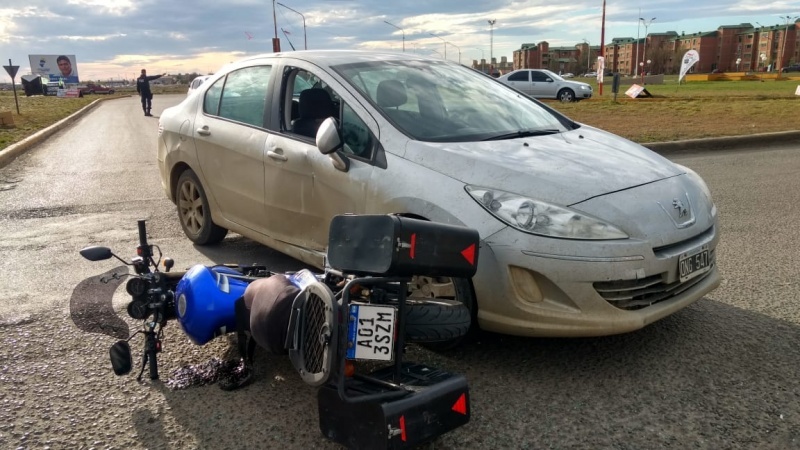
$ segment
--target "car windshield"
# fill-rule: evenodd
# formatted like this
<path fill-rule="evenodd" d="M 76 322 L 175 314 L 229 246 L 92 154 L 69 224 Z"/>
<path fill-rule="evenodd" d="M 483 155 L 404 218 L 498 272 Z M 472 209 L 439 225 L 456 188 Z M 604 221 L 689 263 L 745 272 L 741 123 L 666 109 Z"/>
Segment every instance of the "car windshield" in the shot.
<path fill-rule="evenodd" d="M 544 74 L 545 73 L 552 78 L 557 81 L 565 81 L 563 77 L 553 72 L 547 70 L 543 70 Z"/>
<path fill-rule="evenodd" d="M 402 60 L 348 64 L 331 67 L 341 75 L 399 129 L 412 139 L 436 142 L 459 142 L 503 138 L 509 139 L 521 137 L 556 133 L 566 131 L 570 122 L 525 95 L 473 70 L 448 62 L 414 61 Z"/>

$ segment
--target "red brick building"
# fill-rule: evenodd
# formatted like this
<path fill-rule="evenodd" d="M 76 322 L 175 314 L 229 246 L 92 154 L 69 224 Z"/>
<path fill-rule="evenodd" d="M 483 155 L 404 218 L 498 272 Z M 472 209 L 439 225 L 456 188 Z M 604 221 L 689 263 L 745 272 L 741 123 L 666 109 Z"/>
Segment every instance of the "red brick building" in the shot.
<path fill-rule="evenodd" d="M 657 73 L 678 73 L 683 54 L 689 50 L 697 50 L 701 57 L 690 72 L 735 71 L 777 70 L 788 65 L 800 63 L 800 19 L 793 22 L 763 27 L 755 27 L 749 23 L 719 26 L 718 30 L 686 34 L 673 31 L 662 33 L 650 33 L 639 39 L 627 37 L 613 39 L 604 48 L 607 70 L 632 75 L 640 73 L 639 63 L 644 62 L 646 72 Z M 513 69 L 530 68 L 546 68 L 554 71 L 578 73 L 595 68 L 599 47 L 591 47 L 584 42 L 571 47 L 550 47 L 548 42 L 543 41 L 537 44 L 523 44 L 513 55 Z M 591 66 L 586 68 L 587 52 Z"/>

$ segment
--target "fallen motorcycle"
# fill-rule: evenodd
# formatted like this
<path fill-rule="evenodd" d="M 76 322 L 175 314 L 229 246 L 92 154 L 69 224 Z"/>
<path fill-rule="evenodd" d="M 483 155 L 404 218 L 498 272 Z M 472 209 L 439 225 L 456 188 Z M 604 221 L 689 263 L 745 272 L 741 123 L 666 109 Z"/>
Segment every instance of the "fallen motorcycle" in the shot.
<path fill-rule="evenodd" d="M 109 334 L 122 338 L 109 350 L 115 374 L 129 374 L 133 365 L 129 342 L 135 335 L 144 334 L 140 380 L 147 366 L 151 380 L 159 379 L 157 355 L 161 352 L 165 326 L 174 319 L 193 343 L 200 345 L 238 329 L 234 305 L 252 281 L 274 276 L 285 276 L 301 290 L 293 300 L 284 348 L 304 382 L 317 387 L 321 432 L 329 439 L 352 448 L 404 448 L 426 442 L 469 421 L 469 391 L 465 377 L 431 367 L 402 361 L 406 343 L 433 343 L 462 336 L 470 329 L 470 311 L 456 301 L 408 298 L 408 283 L 412 276 L 472 277 L 477 263 L 478 235 L 474 230 L 395 216 L 335 216 L 330 228 L 328 260 L 331 267 L 323 273 L 301 272 L 284 274 L 273 273 L 263 266 L 197 265 L 184 272 L 171 272 L 175 261 L 163 257 L 159 247 L 148 244 L 145 221 L 138 222 L 139 240 L 136 257 L 127 262 L 105 247 L 87 247 L 79 253 L 91 261 L 115 258 L 134 269 L 130 275 L 117 268 L 76 287 L 73 298 L 84 296 L 89 283 L 100 283 L 111 295 L 127 276 L 126 291 L 132 297 L 126 308 L 129 316 L 143 322 L 142 329 L 125 338 L 125 322 L 107 325 Z M 388 365 L 365 374 L 356 371 L 352 361 L 379 361 Z M 95 312 L 110 309 L 98 304 Z"/>

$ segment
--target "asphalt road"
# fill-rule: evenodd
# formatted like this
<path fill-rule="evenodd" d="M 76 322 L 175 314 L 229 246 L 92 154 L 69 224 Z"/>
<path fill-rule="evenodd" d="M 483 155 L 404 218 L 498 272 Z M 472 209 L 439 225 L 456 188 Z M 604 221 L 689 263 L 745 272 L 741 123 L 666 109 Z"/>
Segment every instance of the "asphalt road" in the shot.
<path fill-rule="evenodd" d="M 439 355 L 412 346 L 408 357 L 467 375 L 471 386 L 472 422 L 440 438 L 429 448 L 599 448 L 632 449 L 659 448 L 800 448 L 800 321 L 798 267 L 800 167 L 799 146 L 683 154 L 672 159 L 695 170 L 708 181 L 720 211 L 722 240 L 716 257 L 723 275 L 722 286 L 687 309 L 637 332 L 613 337 L 584 339 L 528 339 L 484 333 L 476 342 L 454 352 Z M 106 357 L 112 337 L 79 329 L 70 317 L 70 298 L 74 287 L 85 278 L 114 267 L 113 261 L 91 263 L 79 257 L 78 250 L 89 245 L 107 245 L 124 257 L 132 256 L 137 242 L 136 219 L 147 219 L 151 240 L 181 266 L 214 262 L 266 263 L 280 270 L 298 268 L 299 263 L 241 237 L 229 236 L 220 247 L 195 248 L 183 236 L 172 205 L 162 194 L 155 160 L 157 117 L 163 108 L 178 101 L 180 96 L 157 96 L 154 101 L 154 118 L 143 117 L 137 98 L 108 101 L 0 171 L 0 409 L 0 448 L 337 448 L 319 435 L 314 388 L 304 385 L 285 358 L 258 355 L 257 382 L 238 392 L 224 392 L 212 385 L 174 391 L 159 384 L 137 383 L 134 376 L 114 377 Z M 205 347 L 193 347 L 176 326 L 168 329 L 159 363 L 163 379 L 182 365 L 202 363 L 227 353 L 228 343 L 224 337 Z M 123 309 L 126 297 L 119 292 L 114 305 Z"/>

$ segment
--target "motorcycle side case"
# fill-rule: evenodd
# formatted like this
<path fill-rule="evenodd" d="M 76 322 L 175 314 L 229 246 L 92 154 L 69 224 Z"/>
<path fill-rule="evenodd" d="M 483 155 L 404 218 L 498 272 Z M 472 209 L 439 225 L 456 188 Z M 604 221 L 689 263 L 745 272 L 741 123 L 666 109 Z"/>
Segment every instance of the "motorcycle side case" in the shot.
<path fill-rule="evenodd" d="M 479 240 L 479 232 L 470 228 L 392 215 L 340 215 L 333 218 L 329 228 L 328 261 L 331 267 L 347 273 L 383 276 L 408 276 L 419 275 L 469 278 L 473 276 L 477 267 Z"/>
<path fill-rule="evenodd" d="M 404 363 L 401 383 L 415 392 L 400 399 L 377 402 L 349 402 L 340 398 L 336 384 L 330 383 L 318 389 L 318 402 L 321 432 L 329 439 L 351 449 L 401 449 L 410 448 L 430 441 L 443 434 L 468 423 L 470 418 L 469 390 L 466 378 L 462 375 L 447 372 L 420 364 Z M 349 378 L 346 384 L 348 395 L 369 395 L 386 391 L 376 384 Z M 394 366 L 388 366 L 369 375 L 385 381 L 393 381 Z"/>
<path fill-rule="evenodd" d="M 194 344 L 203 345 L 217 336 L 236 331 L 235 301 L 242 296 L 247 286 L 248 282 L 226 275 L 240 275 L 238 271 L 222 266 L 216 266 L 212 268 L 201 265 L 196 265 L 191 268 L 178 283 L 175 294 L 176 299 L 175 304 L 177 318 L 181 327 Z"/>

